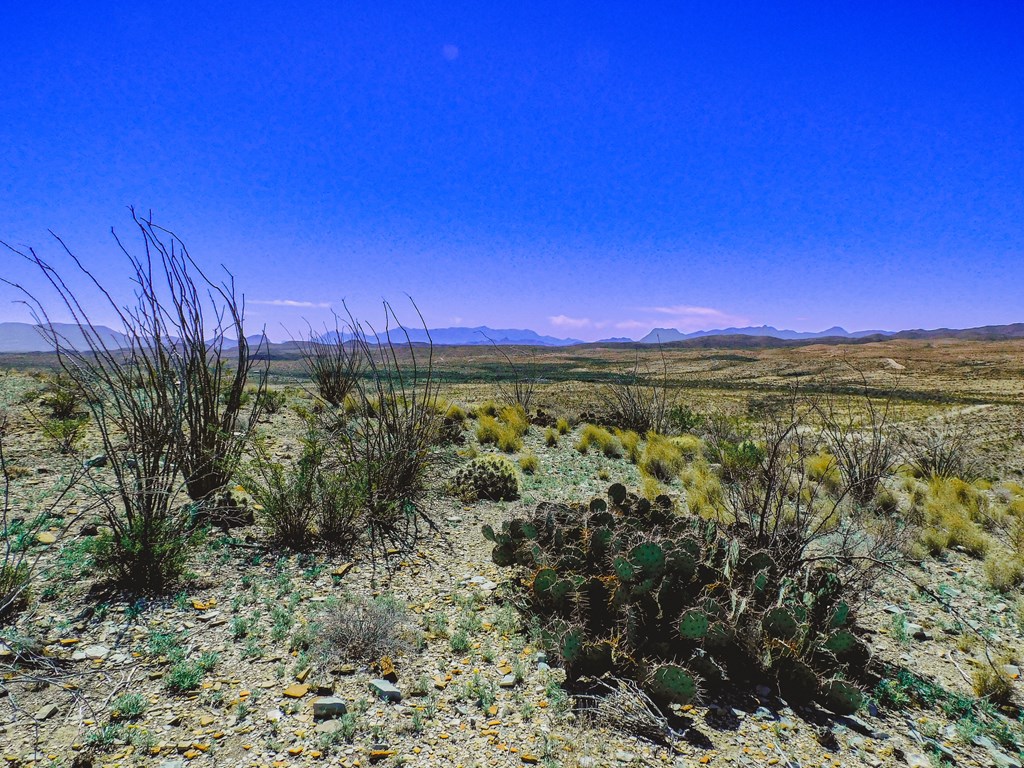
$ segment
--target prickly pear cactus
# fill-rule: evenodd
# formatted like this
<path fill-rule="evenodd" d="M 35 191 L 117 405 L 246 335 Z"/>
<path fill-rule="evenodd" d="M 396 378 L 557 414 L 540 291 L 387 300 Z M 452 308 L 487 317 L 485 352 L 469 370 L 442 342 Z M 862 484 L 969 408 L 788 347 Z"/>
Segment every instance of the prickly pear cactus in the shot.
<path fill-rule="evenodd" d="M 843 586 L 835 573 L 821 567 L 790 565 L 742 530 L 680 515 L 663 502 L 652 505 L 617 483 L 609 489 L 608 498 L 575 505 L 540 503 L 531 515 L 506 521 L 499 529 L 484 525 L 483 535 L 494 544 L 493 561 L 502 566 L 521 566 L 525 605 L 539 616 L 544 645 L 565 664 L 568 680 L 610 673 L 634 678 L 662 703 L 689 703 L 703 686 L 713 688 L 735 682 L 730 676 L 772 678 L 790 700 L 817 700 L 835 713 L 853 712 L 861 702 L 860 690 L 850 681 L 863 667 L 869 650 L 858 634 L 851 605 L 842 600 Z"/>

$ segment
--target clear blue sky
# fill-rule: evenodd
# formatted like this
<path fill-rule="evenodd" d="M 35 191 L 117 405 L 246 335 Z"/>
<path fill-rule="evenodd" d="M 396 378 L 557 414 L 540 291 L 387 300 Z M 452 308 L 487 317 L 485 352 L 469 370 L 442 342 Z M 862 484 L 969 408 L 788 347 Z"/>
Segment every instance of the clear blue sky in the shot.
<path fill-rule="evenodd" d="M 110 4 L 8 3 L 0 29 L 0 238 L 60 259 L 45 230 L 51 227 L 115 285 L 125 264 L 110 240 L 109 227 L 130 232 L 126 205 L 153 210 L 156 221 L 178 232 L 201 262 L 228 264 L 248 297 L 251 322 L 299 331 L 345 297 L 359 315 L 379 318 L 379 299 L 414 296 L 432 326 L 489 324 L 585 338 L 643 334 L 653 325 L 694 329 L 746 323 L 815 330 L 838 323 L 850 329 L 955 326 L 1024 321 L 1024 2 L 767 3 L 314 3 Z M 11 291 L 1 289 L 0 319 L 27 319 Z M 4 276 L 33 279 L 9 254 L 0 254 Z"/>

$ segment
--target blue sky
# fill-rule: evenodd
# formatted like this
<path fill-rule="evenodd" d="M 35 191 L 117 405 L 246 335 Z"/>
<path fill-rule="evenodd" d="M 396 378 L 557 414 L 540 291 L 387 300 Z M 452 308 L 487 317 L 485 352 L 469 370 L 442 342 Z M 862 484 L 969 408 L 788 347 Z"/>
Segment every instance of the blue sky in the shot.
<path fill-rule="evenodd" d="M 281 4 L 133 4 L 130 12 L 59 3 L 8 7 L 0 36 L 0 238 L 62 261 L 46 231 L 53 228 L 118 291 L 124 287 L 124 259 L 110 240 L 110 226 L 130 233 L 127 205 L 153 210 L 155 220 L 179 233 L 200 262 L 228 265 L 248 298 L 250 320 L 279 337 L 320 322 L 344 297 L 359 316 L 380 319 L 379 299 L 415 298 L 431 326 L 489 324 L 587 339 L 641 335 L 655 325 L 689 330 L 746 323 L 815 330 L 839 323 L 849 329 L 959 326 L 1024 321 L 1024 5 L 1018 2 L 569 4 L 563 3 L 309 3 L 301 12 Z M 0 254 L 2 275 L 31 284 L 38 278 L 8 254 Z M 27 319 L 11 290 L 0 287 L 0 319 Z"/>

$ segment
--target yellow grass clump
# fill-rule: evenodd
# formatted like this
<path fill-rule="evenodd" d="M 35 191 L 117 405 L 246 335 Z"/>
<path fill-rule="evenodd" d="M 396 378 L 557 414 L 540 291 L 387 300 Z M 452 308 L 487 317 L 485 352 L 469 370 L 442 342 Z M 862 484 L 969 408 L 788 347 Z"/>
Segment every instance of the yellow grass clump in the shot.
<path fill-rule="evenodd" d="M 684 454 L 671 439 L 651 431 L 647 436 L 647 441 L 639 465 L 641 472 L 661 482 L 667 483 L 676 478 L 686 465 Z"/>
<path fill-rule="evenodd" d="M 609 430 L 589 424 L 584 427 L 581 437 L 576 446 L 576 450 L 583 454 L 588 453 L 592 446 L 599 449 L 603 455 L 609 458 L 621 458 L 623 454 L 623 448 L 621 443 Z"/>
<path fill-rule="evenodd" d="M 539 467 L 539 459 L 534 453 L 527 453 L 520 457 L 519 463 L 520 468 L 524 474 L 531 475 L 535 474 Z"/>

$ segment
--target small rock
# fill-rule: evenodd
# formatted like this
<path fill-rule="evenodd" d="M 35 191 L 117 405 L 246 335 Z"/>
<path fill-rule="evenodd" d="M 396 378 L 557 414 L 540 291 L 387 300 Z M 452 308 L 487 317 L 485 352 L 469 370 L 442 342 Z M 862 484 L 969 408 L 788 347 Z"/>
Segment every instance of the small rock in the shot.
<path fill-rule="evenodd" d="M 35 719 L 38 720 L 43 721 L 48 719 L 57 713 L 58 709 L 57 705 L 51 703 L 45 705 L 38 710 L 35 715 Z"/>
<path fill-rule="evenodd" d="M 996 743 L 990 738 L 983 735 L 972 737 L 972 741 L 975 745 L 983 747 L 988 753 L 995 768 L 1022 768 L 1020 761 L 1000 749 Z"/>
<path fill-rule="evenodd" d="M 104 659 L 110 654 L 110 650 L 106 647 L 101 645 L 89 645 L 82 649 L 82 651 L 86 658 L 93 659 Z"/>
<path fill-rule="evenodd" d="M 282 711 L 278 709 L 272 709 L 267 711 L 266 716 L 266 720 L 269 722 L 277 722 L 281 720 L 284 716 Z"/>
<path fill-rule="evenodd" d="M 289 686 L 284 690 L 283 695 L 290 698 L 301 698 L 307 694 L 310 688 L 310 686 L 306 684 L 294 684 Z"/>
<path fill-rule="evenodd" d="M 512 674 L 505 674 L 499 683 L 499 686 L 503 688 L 511 688 L 515 687 L 516 683 L 516 677 Z"/>
<path fill-rule="evenodd" d="M 40 544 L 49 545 L 55 543 L 57 539 L 56 535 L 48 531 L 44 531 L 37 534 L 36 539 Z"/>
<path fill-rule="evenodd" d="M 905 758 L 907 765 L 911 768 L 932 768 L 932 762 L 926 757 L 917 753 L 906 753 Z"/>
<path fill-rule="evenodd" d="M 345 701 L 337 697 L 329 696 L 316 699 L 313 703 L 313 714 L 315 719 L 326 719 L 339 718 L 347 713 L 347 707 Z"/>
<path fill-rule="evenodd" d="M 316 725 L 314 730 L 318 733 L 323 734 L 334 734 L 340 732 L 344 727 L 344 723 L 339 719 L 329 719 L 321 722 Z"/>
<path fill-rule="evenodd" d="M 369 687 L 376 695 L 385 700 L 397 703 L 402 700 L 402 693 L 394 684 L 387 680 L 378 678 L 374 679 L 369 682 Z"/>
<path fill-rule="evenodd" d="M 83 468 L 87 469 L 96 468 L 101 468 L 106 466 L 108 462 L 108 457 L 103 454 L 99 454 L 87 459 L 83 463 Z"/>

